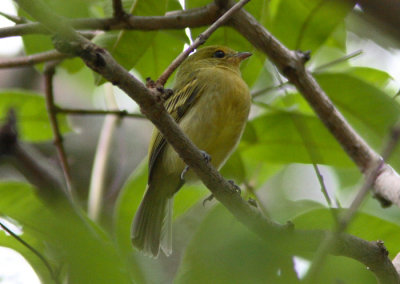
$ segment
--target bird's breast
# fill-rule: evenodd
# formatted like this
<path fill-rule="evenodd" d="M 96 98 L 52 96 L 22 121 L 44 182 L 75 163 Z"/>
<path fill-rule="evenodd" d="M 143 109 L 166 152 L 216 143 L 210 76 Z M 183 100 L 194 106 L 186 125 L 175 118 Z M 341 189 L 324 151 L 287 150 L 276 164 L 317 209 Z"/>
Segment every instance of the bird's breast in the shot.
<path fill-rule="evenodd" d="M 248 87 L 238 74 L 232 72 L 233 71 L 221 70 L 213 70 L 209 74 L 205 73 L 210 78 L 202 78 L 201 82 L 205 79 L 208 83 L 198 100 L 181 121 L 180 125 L 182 129 L 197 146 L 197 147 L 211 155 L 213 164 L 218 168 L 223 164 L 238 142 L 243 131 L 249 113 L 250 105 L 250 97 Z M 230 72 L 233 74 L 226 74 L 226 72 Z"/>

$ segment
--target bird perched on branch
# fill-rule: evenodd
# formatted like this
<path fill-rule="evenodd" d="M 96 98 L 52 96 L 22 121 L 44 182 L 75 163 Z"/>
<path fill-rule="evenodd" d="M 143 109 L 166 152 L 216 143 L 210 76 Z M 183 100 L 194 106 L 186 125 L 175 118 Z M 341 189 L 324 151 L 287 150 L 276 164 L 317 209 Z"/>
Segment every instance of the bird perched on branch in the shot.
<path fill-rule="evenodd" d="M 223 165 L 238 143 L 243 132 L 250 108 L 250 94 L 247 86 L 241 77 L 239 66 L 242 61 L 252 54 L 248 52 L 237 52 L 229 48 L 221 46 L 210 46 L 201 49 L 187 58 L 181 65 L 177 71 L 173 95 L 168 98 L 165 103 L 166 109 L 179 125 L 182 130 L 194 143 L 197 147 L 210 155 L 212 164 L 218 169 Z M 157 257 L 161 248 L 165 255 L 170 255 L 172 251 L 172 216 L 173 196 L 181 188 L 185 181 L 191 181 L 197 178 L 194 172 L 190 170 L 185 174 L 184 179 L 182 173 L 185 169 L 185 164 L 174 150 L 166 141 L 155 127 L 149 148 L 149 172 L 147 189 L 133 221 L 132 232 L 132 242 L 134 246 L 148 255 Z"/>

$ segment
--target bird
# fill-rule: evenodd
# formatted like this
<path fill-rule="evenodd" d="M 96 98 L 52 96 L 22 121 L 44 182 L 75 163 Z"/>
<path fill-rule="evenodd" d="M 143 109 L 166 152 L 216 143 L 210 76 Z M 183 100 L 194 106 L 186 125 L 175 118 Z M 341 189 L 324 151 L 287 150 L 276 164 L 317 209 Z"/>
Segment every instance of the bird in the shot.
<path fill-rule="evenodd" d="M 206 156 L 211 158 L 209 162 L 218 169 L 224 164 L 237 145 L 244 130 L 250 110 L 251 100 L 248 86 L 242 78 L 240 70 L 240 63 L 253 54 L 249 52 L 238 52 L 224 46 L 208 46 L 199 49 L 184 60 L 177 71 L 172 95 L 164 101 L 164 105 L 169 114 L 175 119 L 181 129 Z M 196 174 L 189 169 L 188 172 L 184 162 L 167 142 L 157 128 L 154 128 L 148 151 L 148 184 L 143 198 L 136 213 L 132 224 L 131 237 L 133 246 L 146 255 L 157 258 L 161 250 L 168 257 L 172 252 L 172 217 L 173 197 L 186 182 L 192 182 L 198 180 Z"/>

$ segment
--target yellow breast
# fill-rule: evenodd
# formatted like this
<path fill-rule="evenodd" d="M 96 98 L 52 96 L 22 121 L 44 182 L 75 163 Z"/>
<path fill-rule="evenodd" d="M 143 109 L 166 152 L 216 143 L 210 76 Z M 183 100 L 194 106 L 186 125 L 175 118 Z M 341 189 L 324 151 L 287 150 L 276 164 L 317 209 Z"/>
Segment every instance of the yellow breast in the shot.
<path fill-rule="evenodd" d="M 235 72 L 221 68 L 210 68 L 210 72 L 201 72 L 201 74 L 207 78 L 198 78 L 207 82 L 218 82 L 218 84 L 210 84 L 204 87 L 203 91 L 198 100 L 182 119 L 179 124 L 182 129 L 195 144 L 200 149 L 211 155 L 211 162 L 215 167 L 220 168 L 238 143 L 243 131 L 249 113 L 250 105 L 250 96 L 248 88 L 245 82 L 241 79 L 240 74 L 230 74 L 231 76 L 227 76 L 226 72 Z M 181 160 L 177 163 L 178 156 L 168 145 L 166 151 L 164 158 L 165 166 L 168 167 L 170 172 L 181 172 L 185 165 Z"/>

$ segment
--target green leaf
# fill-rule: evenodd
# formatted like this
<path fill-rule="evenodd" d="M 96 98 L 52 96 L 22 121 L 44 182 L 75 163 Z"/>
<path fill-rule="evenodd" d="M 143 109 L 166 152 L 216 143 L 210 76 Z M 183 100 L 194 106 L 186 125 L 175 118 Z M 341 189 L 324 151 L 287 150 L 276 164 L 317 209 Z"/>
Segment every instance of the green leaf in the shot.
<path fill-rule="evenodd" d="M 185 43 L 188 43 L 188 39 L 183 30 L 179 31 L 159 31 L 153 39 L 151 43 L 144 54 L 139 59 L 137 63 L 134 68 L 145 78 L 150 77 L 155 81 L 161 74 L 169 65 L 183 50 Z M 170 83 L 174 80 L 169 80 Z"/>
<path fill-rule="evenodd" d="M 221 174 L 227 179 L 231 179 L 235 181 L 235 182 L 239 184 L 243 182 L 246 177 L 246 169 L 243 160 L 239 151 L 235 151 L 229 158 L 226 163 L 222 168 L 221 170 Z"/>
<path fill-rule="evenodd" d="M 42 283 L 56 283 L 52 277 L 53 271 L 49 270 L 41 259 L 29 249 L 18 241 L 12 236 L 5 232 L 0 229 L 0 246 L 6 247 L 14 250 L 23 256 L 26 261 L 30 264 L 40 279 Z M 33 237 L 33 235 L 25 233 L 21 236 L 23 240 L 38 251 L 45 252 L 45 245 L 40 239 Z M 3 224 L 3 220 L 0 220 Z M 12 228 L 9 228 L 12 232 Z"/>
<path fill-rule="evenodd" d="M 368 83 L 373 85 L 378 88 L 382 88 L 386 86 L 389 82 L 389 81 L 393 79 L 387 72 L 380 70 L 368 67 L 354 67 L 347 69 L 345 72 L 352 76 L 356 77 L 363 80 Z"/>
<path fill-rule="evenodd" d="M 100 0 L 82 0 L 84 1 L 76 0 L 67 1 L 51 0 L 46 0 L 44 1 L 51 10 L 53 12 L 61 16 L 68 18 L 88 18 L 92 16 L 91 9 L 92 5 Z M 47 35 L 26 35 L 22 37 L 24 45 L 25 54 L 30 55 L 55 49 L 51 40 L 51 36 Z M 64 60 L 60 66 L 70 72 L 77 72 L 84 66 L 83 62 L 78 58 Z M 24 11 L 19 8 L 18 14 L 31 20 L 31 17 Z M 39 64 L 34 66 L 42 72 L 44 64 Z"/>
<path fill-rule="evenodd" d="M 240 223 L 222 206 L 218 204 L 204 220 L 188 247 L 179 270 L 175 283 L 295 283 L 292 278 L 286 276 L 278 277 L 278 270 L 284 271 L 293 270 L 291 262 L 287 262 L 287 256 L 270 250 L 265 242 L 246 228 Z"/>
<path fill-rule="evenodd" d="M 24 48 L 25 54 L 31 55 L 47 51 L 55 49 L 50 37 L 43 35 L 27 35 L 22 37 Z M 80 70 L 84 65 L 84 64 L 80 58 L 72 58 L 70 59 L 64 59 L 62 63 L 59 66 L 65 69 L 69 72 L 74 73 Z M 34 65 L 39 71 L 43 71 L 44 63 L 39 64 Z"/>
<path fill-rule="evenodd" d="M 347 14 L 352 10 L 352 6 L 347 3 L 336 1 L 312 0 L 281 0 L 277 11 L 272 22 L 271 29 L 272 33 L 290 49 L 310 50 L 314 53 L 320 47 L 325 43 L 337 26 L 343 22 Z"/>
<path fill-rule="evenodd" d="M 347 230 L 348 233 L 369 241 L 373 241 L 380 240 L 384 241 L 385 245 L 389 252 L 389 257 L 392 258 L 397 254 L 400 249 L 400 244 L 398 241 L 398 237 L 400 234 L 400 226 L 396 224 L 366 213 L 358 212 L 357 214 L 350 224 Z M 297 229 L 301 229 L 308 230 L 313 229 L 330 230 L 334 228 L 335 222 L 332 217 L 332 213 L 330 209 L 316 209 L 300 215 L 293 219 L 293 222 Z M 346 212 L 343 210 L 336 213 L 342 212 Z"/>
<path fill-rule="evenodd" d="M 132 69 L 142 57 L 151 45 L 158 31 L 124 31 L 112 31 L 96 36 L 92 41 L 102 47 L 107 49 L 118 63 L 128 70 Z M 130 0 L 123 2 L 126 11 L 135 15 L 145 16 L 156 15 L 163 15 L 167 9 L 168 1 L 164 0 L 158 1 L 156 4 L 151 1 L 134 1 Z M 97 75 L 96 83 L 99 84 L 106 82 Z M 106 7 L 112 4 L 107 0 L 105 10 L 110 12 L 110 8 Z"/>
<path fill-rule="evenodd" d="M 128 70 L 132 69 L 139 60 L 144 54 L 148 48 L 151 44 L 154 37 L 156 36 L 157 32 L 129 31 L 111 31 L 95 37 L 93 40 L 94 43 L 102 47 L 107 49 L 118 63 Z"/>
<path fill-rule="evenodd" d="M 55 13 L 62 16 L 69 18 L 86 18 L 91 16 L 90 6 L 100 1 L 101 0 L 71 0 L 67 1 L 53 0 L 44 0 L 48 7 Z"/>
<path fill-rule="evenodd" d="M 247 158 L 266 163 L 311 163 L 313 158 L 315 163 L 349 167 L 353 165 L 343 150 L 317 117 L 302 114 L 286 112 L 276 112 L 271 114 L 262 115 L 249 122 L 245 130 L 240 149 Z"/>
<path fill-rule="evenodd" d="M 376 81 L 369 84 L 365 78 L 369 75 L 379 74 L 383 79 L 378 79 L 384 81 L 385 75 L 377 71 L 355 69 L 354 71 L 357 77 L 349 74 L 339 73 L 331 73 L 319 74 L 315 76 L 318 82 L 329 97 L 349 121 L 367 141 L 371 142 L 374 147 L 380 146 L 382 139 L 388 132 L 397 120 L 400 112 L 400 108 L 397 102 L 392 99 L 383 91 L 376 87 Z M 363 79 L 359 79 L 362 73 Z"/>
<path fill-rule="evenodd" d="M 53 135 L 47 112 L 44 98 L 40 96 L 40 94 L 26 91 L 10 90 L 4 90 L 0 92 L 0 110 L 1 116 L 0 118 L 3 122 L 9 109 L 12 108 L 16 111 L 17 119 L 17 125 L 20 136 L 23 140 L 34 141 L 32 142 L 44 141 L 52 139 Z M 65 133 L 69 130 L 65 115 L 58 115 L 58 122 L 61 132 Z"/>
<path fill-rule="evenodd" d="M 0 183 L 0 215 L 7 216 L 15 220 L 22 225 L 22 239 L 33 240 L 32 245 L 46 258 L 53 261 L 53 270 L 69 271 L 69 282 L 74 283 L 131 283 L 126 265 L 121 259 L 115 245 L 108 236 L 81 212 L 74 209 L 66 199 L 59 199 L 55 198 L 45 203 L 35 195 L 34 190 L 28 185 L 19 183 Z M 32 260 L 31 256 L 27 254 L 27 259 Z M 42 274 L 42 268 L 38 272 Z M 36 246 L 38 243 L 43 245 Z"/>

